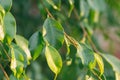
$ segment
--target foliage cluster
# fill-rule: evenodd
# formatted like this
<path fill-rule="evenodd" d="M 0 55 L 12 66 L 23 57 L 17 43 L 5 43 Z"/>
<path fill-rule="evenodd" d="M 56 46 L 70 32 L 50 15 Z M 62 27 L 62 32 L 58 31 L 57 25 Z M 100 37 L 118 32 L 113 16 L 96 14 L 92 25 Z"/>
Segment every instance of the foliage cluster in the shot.
<path fill-rule="evenodd" d="M 108 4 L 107 0 L 52 0 L 41 0 L 37 1 L 38 3 L 38 7 L 40 11 L 40 15 L 42 16 L 42 28 L 36 30 L 28 40 L 22 36 L 17 34 L 16 31 L 16 21 L 10 11 L 12 4 L 12 0 L 0 0 L 0 76 L 4 77 L 0 77 L 0 80 L 2 79 L 13 80 L 31 80 L 29 79 L 38 80 L 92 80 L 119 80 L 120 74 L 120 60 L 113 56 L 108 54 L 103 53 L 97 46 L 98 45 L 94 42 L 95 40 L 93 36 L 95 28 L 96 29 L 103 29 L 103 27 L 97 27 L 103 25 L 100 22 L 102 14 L 106 12 L 107 10 Z M 37 61 L 41 63 L 43 62 L 48 64 L 41 64 L 42 68 L 41 72 L 39 65 L 38 66 Z M 33 76 L 34 74 L 29 66 L 30 64 L 34 68 L 36 76 Z M 42 57 L 38 58 L 41 54 Z M 35 77 L 37 76 L 42 76 L 40 77 Z M 46 68 L 46 66 L 48 67 L 50 68 Z M 42 72 L 43 71 L 44 71 L 43 75 Z M 53 73 L 50 72 L 52 71 Z"/>

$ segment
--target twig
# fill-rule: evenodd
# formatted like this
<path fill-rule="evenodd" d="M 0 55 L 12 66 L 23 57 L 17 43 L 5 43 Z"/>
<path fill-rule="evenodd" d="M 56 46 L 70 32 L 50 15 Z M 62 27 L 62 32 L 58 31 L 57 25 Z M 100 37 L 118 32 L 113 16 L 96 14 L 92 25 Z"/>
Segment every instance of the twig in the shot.
<path fill-rule="evenodd" d="M 87 37 L 89 42 L 91 45 L 93 49 L 96 53 L 100 53 L 99 52 L 94 44 L 92 40 L 83 26 L 80 24 L 81 27 L 84 33 L 84 37 L 85 35 Z"/>
<path fill-rule="evenodd" d="M 73 11 L 75 15 L 75 18 L 78 20 L 80 20 L 80 18 L 77 12 L 76 8 L 74 8 Z"/>
<path fill-rule="evenodd" d="M 65 37 L 77 48 L 78 48 L 79 44 L 75 39 L 69 36 L 64 32 Z"/>
<path fill-rule="evenodd" d="M 95 71 L 92 70 L 92 73 L 100 79 L 98 80 L 102 80 Z"/>
<path fill-rule="evenodd" d="M 7 80 L 9 80 L 9 78 L 6 72 L 1 64 L 0 63 L 0 67 L 4 74 Z"/>
<path fill-rule="evenodd" d="M 10 62 L 10 58 L 7 52 L 1 42 L 0 40 L 0 44 L 4 52 L 8 58 Z"/>
<path fill-rule="evenodd" d="M 47 8 L 45 8 L 46 11 L 50 17 L 54 19 L 54 17 L 53 16 Z"/>
<path fill-rule="evenodd" d="M 47 9 L 42 0 L 40 0 L 43 6 L 50 17 L 54 19 L 53 15 L 52 15 L 48 9 Z"/>

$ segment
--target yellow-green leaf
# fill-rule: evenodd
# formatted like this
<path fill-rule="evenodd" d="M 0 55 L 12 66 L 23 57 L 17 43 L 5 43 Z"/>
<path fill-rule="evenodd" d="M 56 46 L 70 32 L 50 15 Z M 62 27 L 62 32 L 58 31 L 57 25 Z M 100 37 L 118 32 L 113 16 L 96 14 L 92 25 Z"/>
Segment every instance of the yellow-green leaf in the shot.
<path fill-rule="evenodd" d="M 5 14 L 5 12 L 2 6 L 0 6 L 0 40 L 2 41 L 3 40 L 5 35 L 4 32 L 3 22 L 3 18 Z"/>
<path fill-rule="evenodd" d="M 96 53 L 94 53 L 95 59 L 97 63 L 101 74 L 100 74 L 101 76 L 104 72 L 104 64 L 101 56 Z"/>
<path fill-rule="evenodd" d="M 60 55 L 56 49 L 51 46 L 46 46 L 45 50 L 45 54 L 49 68 L 57 75 L 60 71 L 62 67 L 62 60 Z"/>
<path fill-rule="evenodd" d="M 11 69 L 14 73 L 15 76 L 16 74 L 16 69 L 17 65 L 15 55 L 13 48 L 11 48 L 11 63 L 10 67 Z"/>
<path fill-rule="evenodd" d="M 61 2 L 61 0 L 46 0 L 54 9 L 59 10 L 60 10 Z"/>
<path fill-rule="evenodd" d="M 10 51 L 9 51 L 11 55 L 11 60 L 10 67 L 14 74 L 14 76 L 16 76 L 18 78 L 22 75 L 24 67 L 25 68 L 27 64 L 27 57 L 24 51 L 17 45 L 13 43 L 12 42 L 10 49 Z"/>
<path fill-rule="evenodd" d="M 74 0 L 69 0 L 70 8 L 68 13 L 68 17 L 70 17 L 73 9 L 74 7 Z"/>
<path fill-rule="evenodd" d="M 28 41 L 23 37 L 19 35 L 16 35 L 15 39 L 17 44 L 23 49 L 27 56 L 27 59 L 30 60 L 31 58 L 31 54 L 28 48 Z"/>

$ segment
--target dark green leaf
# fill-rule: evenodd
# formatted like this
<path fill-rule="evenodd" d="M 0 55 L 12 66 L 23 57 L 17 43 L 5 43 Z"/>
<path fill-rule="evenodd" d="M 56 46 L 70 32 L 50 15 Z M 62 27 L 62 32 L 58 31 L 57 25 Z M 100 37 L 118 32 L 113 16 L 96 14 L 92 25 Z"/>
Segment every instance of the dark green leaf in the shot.
<path fill-rule="evenodd" d="M 11 8 L 12 4 L 12 0 L 0 0 L 0 6 L 1 4 L 7 13 Z"/>
<path fill-rule="evenodd" d="M 62 67 L 62 60 L 60 55 L 56 49 L 51 46 L 46 46 L 45 50 L 45 54 L 47 61 L 48 65 L 53 72 L 57 75 L 60 71 Z"/>
<path fill-rule="evenodd" d="M 68 65 L 64 65 L 61 71 L 60 75 L 60 77 L 61 75 L 60 80 L 80 80 L 82 79 L 78 79 L 79 74 L 77 73 L 82 72 L 78 69 L 80 68 L 75 64 L 73 64 L 69 66 Z M 86 73 L 84 69 L 84 73 L 82 73 L 82 74 Z"/>
<path fill-rule="evenodd" d="M 115 80 L 115 71 L 113 71 L 112 67 L 103 57 L 104 65 L 105 63 L 104 68 L 104 72 L 106 79 L 107 80 Z"/>
<path fill-rule="evenodd" d="M 60 23 L 53 19 L 49 18 L 47 18 L 44 23 L 43 28 L 43 37 L 46 42 L 46 43 L 51 45 L 57 49 L 59 49 L 62 45 L 64 41 L 64 31 Z"/>
<path fill-rule="evenodd" d="M 32 52 L 33 61 L 34 60 L 39 56 L 43 49 L 44 45 L 44 43 L 42 35 L 39 31 L 37 32 L 35 32 L 31 37 L 29 40 L 30 47 L 30 51 Z"/>
<path fill-rule="evenodd" d="M 85 66 L 90 67 L 88 68 L 93 69 L 95 67 L 95 63 L 94 52 L 90 49 L 84 44 L 80 44 L 80 46 L 77 50 L 79 51 L 77 52 L 79 57 L 80 57 L 83 64 Z"/>
<path fill-rule="evenodd" d="M 112 67 L 114 71 L 120 73 L 120 60 L 113 56 L 108 54 L 101 54 L 105 59 Z"/>
<path fill-rule="evenodd" d="M 5 37 L 8 43 L 12 43 L 11 42 L 15 36 L 16 34 L 16 22 L 13 16 L 9 11 L 8 14 L 7 12 L 4 18 L 4 21 L 5 33 L 6 34 Z"/>

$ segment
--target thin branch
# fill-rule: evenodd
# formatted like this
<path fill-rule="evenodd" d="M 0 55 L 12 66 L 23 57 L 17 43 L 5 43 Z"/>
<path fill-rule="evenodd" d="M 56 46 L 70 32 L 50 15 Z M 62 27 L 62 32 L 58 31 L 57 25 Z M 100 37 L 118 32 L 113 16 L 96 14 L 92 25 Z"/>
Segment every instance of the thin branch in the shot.
<path fill-rule="evenodd" d="M 1 64 L 0 63 L 0 67 L 4 74 L 7 80 L 9 80 L 9 78 L 6 72 Z"/>
<path fill-rule="evenodd" d="M 48 9 L 48 7 L 47 9 L 42 0 L 40 0 L 40 1 L 45 9 L 49 16 L 54 19 L 53 15 L 52 15 Z"/>
<path fill-rule="evenodd" d="M 100 79 L 98 80 L 102 80 L 94 70 L 92 70 L 92 73 Z"/>
<path fill-rule="evenodd" d="M 99 52 L 93 42 L 91 38 L 88 34 L 84 27 L 80 24 L 81 27 L 84 33 L 84 36 L 86 36 L 93 49 L 95 52 L 99 53 Z"/>
<path fill-rule="evenodd" d="M 79 44 L 76 40 L 68 35 L 64 32 L 65 37 L 77 48 L 78 48 Z"/>
<path fill-rule="evenodd" d="M 0 40 L 0 44 L 4 52 L 8 58 L 10 62 L 10 57 L 9 56 L 2 43 L 1 42 Z"/>
<path fill-rule="evenodd" d="M 77 12 L 76 8 L 74 8 L 73 11 L 75 15 L 75 18 L 78 20 L 80 20 L 79 14 Z"/>

